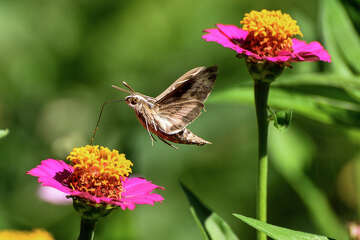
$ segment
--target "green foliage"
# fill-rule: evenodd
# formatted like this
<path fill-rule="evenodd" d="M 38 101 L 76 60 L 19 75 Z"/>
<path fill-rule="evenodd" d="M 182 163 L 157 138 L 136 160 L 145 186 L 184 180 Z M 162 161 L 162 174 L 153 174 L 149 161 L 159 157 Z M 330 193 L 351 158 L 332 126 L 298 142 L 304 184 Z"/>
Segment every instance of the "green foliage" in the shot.
<path fill-rule="evenodd" d="M 0 129 L 0 139 L 8 135 L 10 131 L 8 130 L 10 129 Z"/>
<path fill-rule="evenodd" d="M 331 50 L 334 50 L 334 54 L 330 51 L 333 56 L 334 60 L 334 68 L 341 69 L 347 69 L 344 65 L 348 64 L 350 69 L 354 69 L 355 73 L 360 74 L 360 41 L 359 36 L 356 31 L 347 13 L 339 0 L 322 0 L 322 4 L 321 6 L 323 10 L 322 29 L 328 44 L 332 46 Z M 340 58 L 344 58 L 341 61 Z"/>
<path fill-rule="evenodd" d="M 328 124 L 338 124 L 350 127 L 360 127 L 360 101 L 355 95 L 360 91 L 360 82 L 356 79 L 339 75 L 327 74 L 305 74 L 292 77 L 280 77 L 271 87 L 269 99 L 269 106 L 284 109 L 294 109 L 294 114 L 301 114 L 309 118 Z M 253 86 L 244 86 L 230 89 L 220 92 L 215 93 L 208 101 L 215 103 L 244 103 L 253 104 Z"/>
<path fill-rule="evenodd" d="M 271 160 L 277 171 L 279 171 L 298 194 L 305 204 L 309 211 L 315 225 L 323 232 L 338 239 L 348 239 L 347 232 L 344 226 L 336 215 L 330 204 L 324 192 L 319 189 L 305 173 L 306 168 L 314 156 L 314 148 L 311 139 L 305 135 L 300 133 L 293 128 L 287 132 L 271 131 L 269 145 L 271 156 Z"/>
<path fill-rule="evenodd" d="M 342 0 L 341 2 L 346 9 L 348 14 L 358 33 L 360 32 L 360 14 L 359 16 L 360 1 L 358 0 Z"/>
<path fill-rule="evenodd" d="M 253 218 L 246 217 L 242 215 L 238 214 L 234 214 L 234 216 L 238 218 L 252 227 L 258 230 L 263 232 L 267 235 L 275 240 L 327 240 L 331 239 L 324 236 L 322 236 L 308 233 L 296 231 L 289 229 L 280 227 L 273 225 L 257 220 Z"/>
<path fill-rule="evenodd" d="M 236 240 L 238 239 L 231 229 L 229 225 L 219 216 L 214 212 L 213 212 L 206 207 L 184 184 L 180 183 L 183 190 L 190 204 L 190 210 L 198 226 L 201 231 L 202 238 L 206 240 Z"/>

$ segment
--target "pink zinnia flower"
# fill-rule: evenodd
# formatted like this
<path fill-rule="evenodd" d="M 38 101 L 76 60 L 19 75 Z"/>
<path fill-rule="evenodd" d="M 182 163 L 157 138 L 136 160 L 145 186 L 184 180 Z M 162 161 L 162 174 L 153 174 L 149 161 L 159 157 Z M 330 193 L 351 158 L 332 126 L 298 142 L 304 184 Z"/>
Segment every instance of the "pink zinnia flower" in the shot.
<path fill-rule="evenodd" d="M 26 173 L 38 177 L 38 181 L 44 186 L 52 187 L 61 191 L 73 198 L 82 199 L 96 206 L 100 204 L 118 206 L 125 210 L 126 208 L 133 210 L 137 204 L 148 204 L 152 205 L 156 202 L 160 202 L 164 199 L 161 195 L 151 192 L 157 188 L 162 189 L 164 188 L 153 184 L 145 179 L 136 177 L 132 178 L 128 177 L 131 172 L 132 162 L 126 159 L 124 154 L 120 154 L 117 150 L 111 150 L 105 147 L 93 146 L 88 145 L 84 147 L 74 148 L 66 159 L 72 164 L 70 165 L 61 160 L 48 159 L 42 161 L 39 165 Z"/>
<path fill-rule="evenodd" d="M 216 42 L 225 47 L 234 50 L 241 56 L 245 56 L 256 62 L 264 60 L 281 64 L 282 63 L 305 61 L 320 61 L 331 62 L 330 56 L 320 43 L 315 41 L 309 43 L 292 37 L 296 35 L 303 36 L 296 22 L 287 14 L 283 14 L 280 10 L 274 11 L 263 10 L 261 11 L 252 11 L 246 14 L 240 23 L 244 26 L 242 28 L 232 25 L 216 24 L 217 28 L 205 29 L 206 34 L 202 36 L 203 40 Z"/>

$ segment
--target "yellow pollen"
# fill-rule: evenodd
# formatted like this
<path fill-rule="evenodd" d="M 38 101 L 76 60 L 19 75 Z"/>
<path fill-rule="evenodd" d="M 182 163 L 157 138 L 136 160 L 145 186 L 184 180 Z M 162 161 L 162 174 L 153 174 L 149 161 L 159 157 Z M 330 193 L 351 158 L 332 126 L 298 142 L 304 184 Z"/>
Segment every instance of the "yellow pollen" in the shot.
<path fill-rule="evenodd" d="M 109 148 L 96 146 L 86 145 L 86 146 L 72 149 L 73 150 L 66 159 L 70 161 L 74 169 L 73 173 L 67 180 L 68 185 L 75 190 L 83 192 L 87 192 L 97 197 L 105 197 L 115 199 L 121 199 L 122 185 L 122 181 L 132 172 L 131 167 L 133 163 L 125 158 L 125 154 L 121 154 L 116 150 L 110 150 Z"/>
<path fill-rule="evenodd" d="M 292 51 L 292 38 L 296 35 L 303 36 L 297 23 L 290 15 L 283 13 L 279 10 L 275 11 L 264 10 L 258 11 L 251 11 L 250 13 L 246 13 L 244 18 L 240 22 L 243 26 L 241 28 L 249 32 L 245 45 L 245 48 L 253 51 L 261 56 L 276 56 L 281 51 Z"/>

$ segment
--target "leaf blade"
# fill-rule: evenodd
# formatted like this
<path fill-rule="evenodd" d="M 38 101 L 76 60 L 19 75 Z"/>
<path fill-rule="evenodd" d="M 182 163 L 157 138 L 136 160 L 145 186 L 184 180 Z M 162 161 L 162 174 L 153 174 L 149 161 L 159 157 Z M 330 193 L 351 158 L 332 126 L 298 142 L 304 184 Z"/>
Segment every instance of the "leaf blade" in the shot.
<path fill-rule="evenodd" d="M 180 182 L 180 184 L 191 206 L 190 210 L 201 231 L 203 239 L 208 240 L 238 240 L 238 238 L 233 232 L 228 224 L 218 215 L 207 208 L 184 184 Z"/>
<path fill-rule="evenodd" d="M 358 60 L 360 57 L 360 44 L 359 37 L 353 25 L 342 4 L 337 0 L 327 0 L 323 1 L 324 11 L 328 11 L 328 19 L 327 17 L 328 23 L 332 25 L 329 28 L 339 50 L 340 50 L 346 61 L 357 73 L 360 73 L 360 63 Z"/>
<path fill-rule="evenodd" d="M 349 76 L 353 75 L 347 64 L 343 58 L 340 50 L 337 45 L 335 37 L 333 34 L 333 26 L 331 22 L 332 17 L 330 9 L 329 11 L 329 5 L 327 4 L 327 0 L 322 0 L 321 3 L 320 9 L 322 9 L 321 14 L 321 24 L 322 34 L 328 51 L 331 55 L 331 58 L 332 62 L 327 66 L 334 72 L 343 75 Z"/>
<path fill-rule="evenodd" d="M 281 82 L 281 84 L 273 85 L 270 91 L 269 102 L 269 106 L 279 108 L 284 110 L 293 109 L 295 114 L 300 114 L 312 119 L 329 124 L 340 124 L 349 127 L 360 127 L 360 104 L 357 98 L 348 93 L 347 90 L 335 83 L 327 88 L 309 83 L 304 84 L 300 84 Z M 210 103 L 241 103 L 253 104 L 253 86 L 243 86 L 236 88 L 232 88 L 212 95 L 208 101 Z M 323 84 L 324 84 L 324 79 L 322 79 Z"/>
<path fill-rule="evenodd" d="M 238 214 L 232 214 L 236 217 L 247 224 L 256 229 L 264 233 L 270 237 L 276 240 L 329 240 L 331 239 L 325 236 L 324 236 L 307 233 L 293 230 L 277 226 L 263 222 L 253 218 L 248 217 Z"/>

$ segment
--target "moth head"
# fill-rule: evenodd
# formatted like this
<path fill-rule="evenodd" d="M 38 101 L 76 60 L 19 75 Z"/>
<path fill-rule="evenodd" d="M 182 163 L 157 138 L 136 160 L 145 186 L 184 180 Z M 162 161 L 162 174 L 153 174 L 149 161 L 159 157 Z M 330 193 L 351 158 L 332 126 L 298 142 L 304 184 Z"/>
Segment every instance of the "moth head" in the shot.
<path fill-rule="evenodd" d="M 123 81 L 122 84 L 128 89 L 121 88 L 117 86 L 113 85 L 111 86 L 114 88 L 120 91 L 131 94 L 125 97 L 125 101 L 128 105 L 136 110 L 138 110 L 141 108 L 142 104 L 150 104 L 147 99 L 148 97 L 134 91 L 130 86 L 130 85 Z"/>
<path fill-rule="evenodd" d="M 138 99 L 134 96 L 136 96 L 136 92 L 125 82 L 123 81 L 122 83 L 127 89 L 122 88 L 115 85 L 112 85 L 112 87 L 120 91 L 131 95 L 128 96 L 126 97 L 125 98 L 126 103 L 130 106 L 134 106 L 138 103 Z"/>
<path fill-rule="evenodd" d="M 140 96 L 134 95 L 130 95 L 126 97 L 125 96 L 125 101 L 130 107 L 135 108 L 141 100 L 139 97 Z"/>

